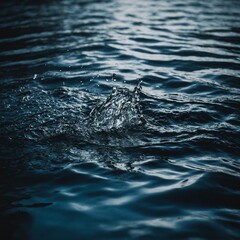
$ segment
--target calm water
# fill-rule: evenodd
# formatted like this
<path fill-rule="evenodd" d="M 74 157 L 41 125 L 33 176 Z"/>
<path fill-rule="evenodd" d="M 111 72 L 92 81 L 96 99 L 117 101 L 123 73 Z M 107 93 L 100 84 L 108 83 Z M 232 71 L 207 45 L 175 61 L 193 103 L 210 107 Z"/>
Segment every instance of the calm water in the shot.
<path fill-rule="evenodd" d="M 240 89 L 240 2 L 236 0 L 187 1 L 147 0 L 66 1 L 8 1 L 0 4 L 0 206 L 0 239 L 66 240 L 91 239 L 240 239 L 240 129 Z"/>

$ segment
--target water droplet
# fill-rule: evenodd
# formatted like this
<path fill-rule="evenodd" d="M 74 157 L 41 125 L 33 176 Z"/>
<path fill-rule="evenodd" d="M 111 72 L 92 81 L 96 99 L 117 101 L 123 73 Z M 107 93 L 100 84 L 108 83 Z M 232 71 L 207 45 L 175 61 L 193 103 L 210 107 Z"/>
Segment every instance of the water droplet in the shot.
<path fill-rule="evenodd" d="M 122 88 L 112 87 L 112 94 L 102 103 L 97 104 L 95 108 L 92 111 L 89 117 L 89 129 L 91 132 L 91 128 L 94 132 L 99 131 L 104 131 L 108 132 L 118 130 L 127 129 L 144 123 L 143 118 L 142 111 L 141 113 L 139 103 L 140 102 L 136 101 L 136 96 L 135 92 L 133 92 L 126 88 Z"/>

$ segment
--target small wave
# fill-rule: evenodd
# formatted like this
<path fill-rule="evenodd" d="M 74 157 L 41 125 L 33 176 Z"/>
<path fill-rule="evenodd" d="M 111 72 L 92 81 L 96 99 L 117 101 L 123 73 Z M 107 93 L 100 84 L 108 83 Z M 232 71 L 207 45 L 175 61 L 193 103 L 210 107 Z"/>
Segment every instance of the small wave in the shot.
<path fill-rule="evenodd" d="M 91 112 L 88 119 L 87 125 L 90 132 L 105 132 L 120 131 L 135 127 L 144 124 L 145 121 L 142 114 L 139 95 L 141 91 L 141 87 L 140 83 L 135 87 L 134 91 L 130 91 L 129 89 L 125 88 L 118 88 L 114 87 L 110 96 L 103 102 L 99 102 Z"/>

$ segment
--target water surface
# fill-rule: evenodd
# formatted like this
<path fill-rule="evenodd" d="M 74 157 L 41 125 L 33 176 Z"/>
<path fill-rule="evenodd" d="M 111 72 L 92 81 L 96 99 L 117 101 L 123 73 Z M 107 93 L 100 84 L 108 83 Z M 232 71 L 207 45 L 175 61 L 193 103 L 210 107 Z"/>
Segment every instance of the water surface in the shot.
<path fill-rule="evenodd" d="M 240 134 L 239 130 L 240 82 L 240 2 L 236 0 L 221 1 L 217 0 L 200 2 L 196 0 L 178 1 L 156 0 L 142 1 L 124 0 L 86 1 L 82 0 L 40 1 L 9 1 L 0 4 L 0 158 L 0 239 L 74 239 L 239 239 L 240 219 L 239 213 L 240 203 Z"/>

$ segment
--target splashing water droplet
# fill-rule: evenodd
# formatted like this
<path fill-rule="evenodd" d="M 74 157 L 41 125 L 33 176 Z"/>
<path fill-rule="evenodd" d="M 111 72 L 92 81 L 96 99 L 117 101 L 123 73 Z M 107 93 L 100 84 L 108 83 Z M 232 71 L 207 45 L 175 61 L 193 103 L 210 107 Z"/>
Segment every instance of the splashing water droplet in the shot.
<path fill-rule="evenodd" d="M 103 102 L 96 105 L 94 109 L 91 112 L 88 121 L 88 128 L 90 131 L 97 132 L 103 131 L 104 132 L 119 131 L 133 128 L 144 123 L 145 122 L 140 108 L 140 100 L 139 95 L 141 91 L 141 85 L 140 87 L 141 82 L 136 86 L 133 92 L 126 88 L 119 88 L 113 87 L 111 95 Z"/>

